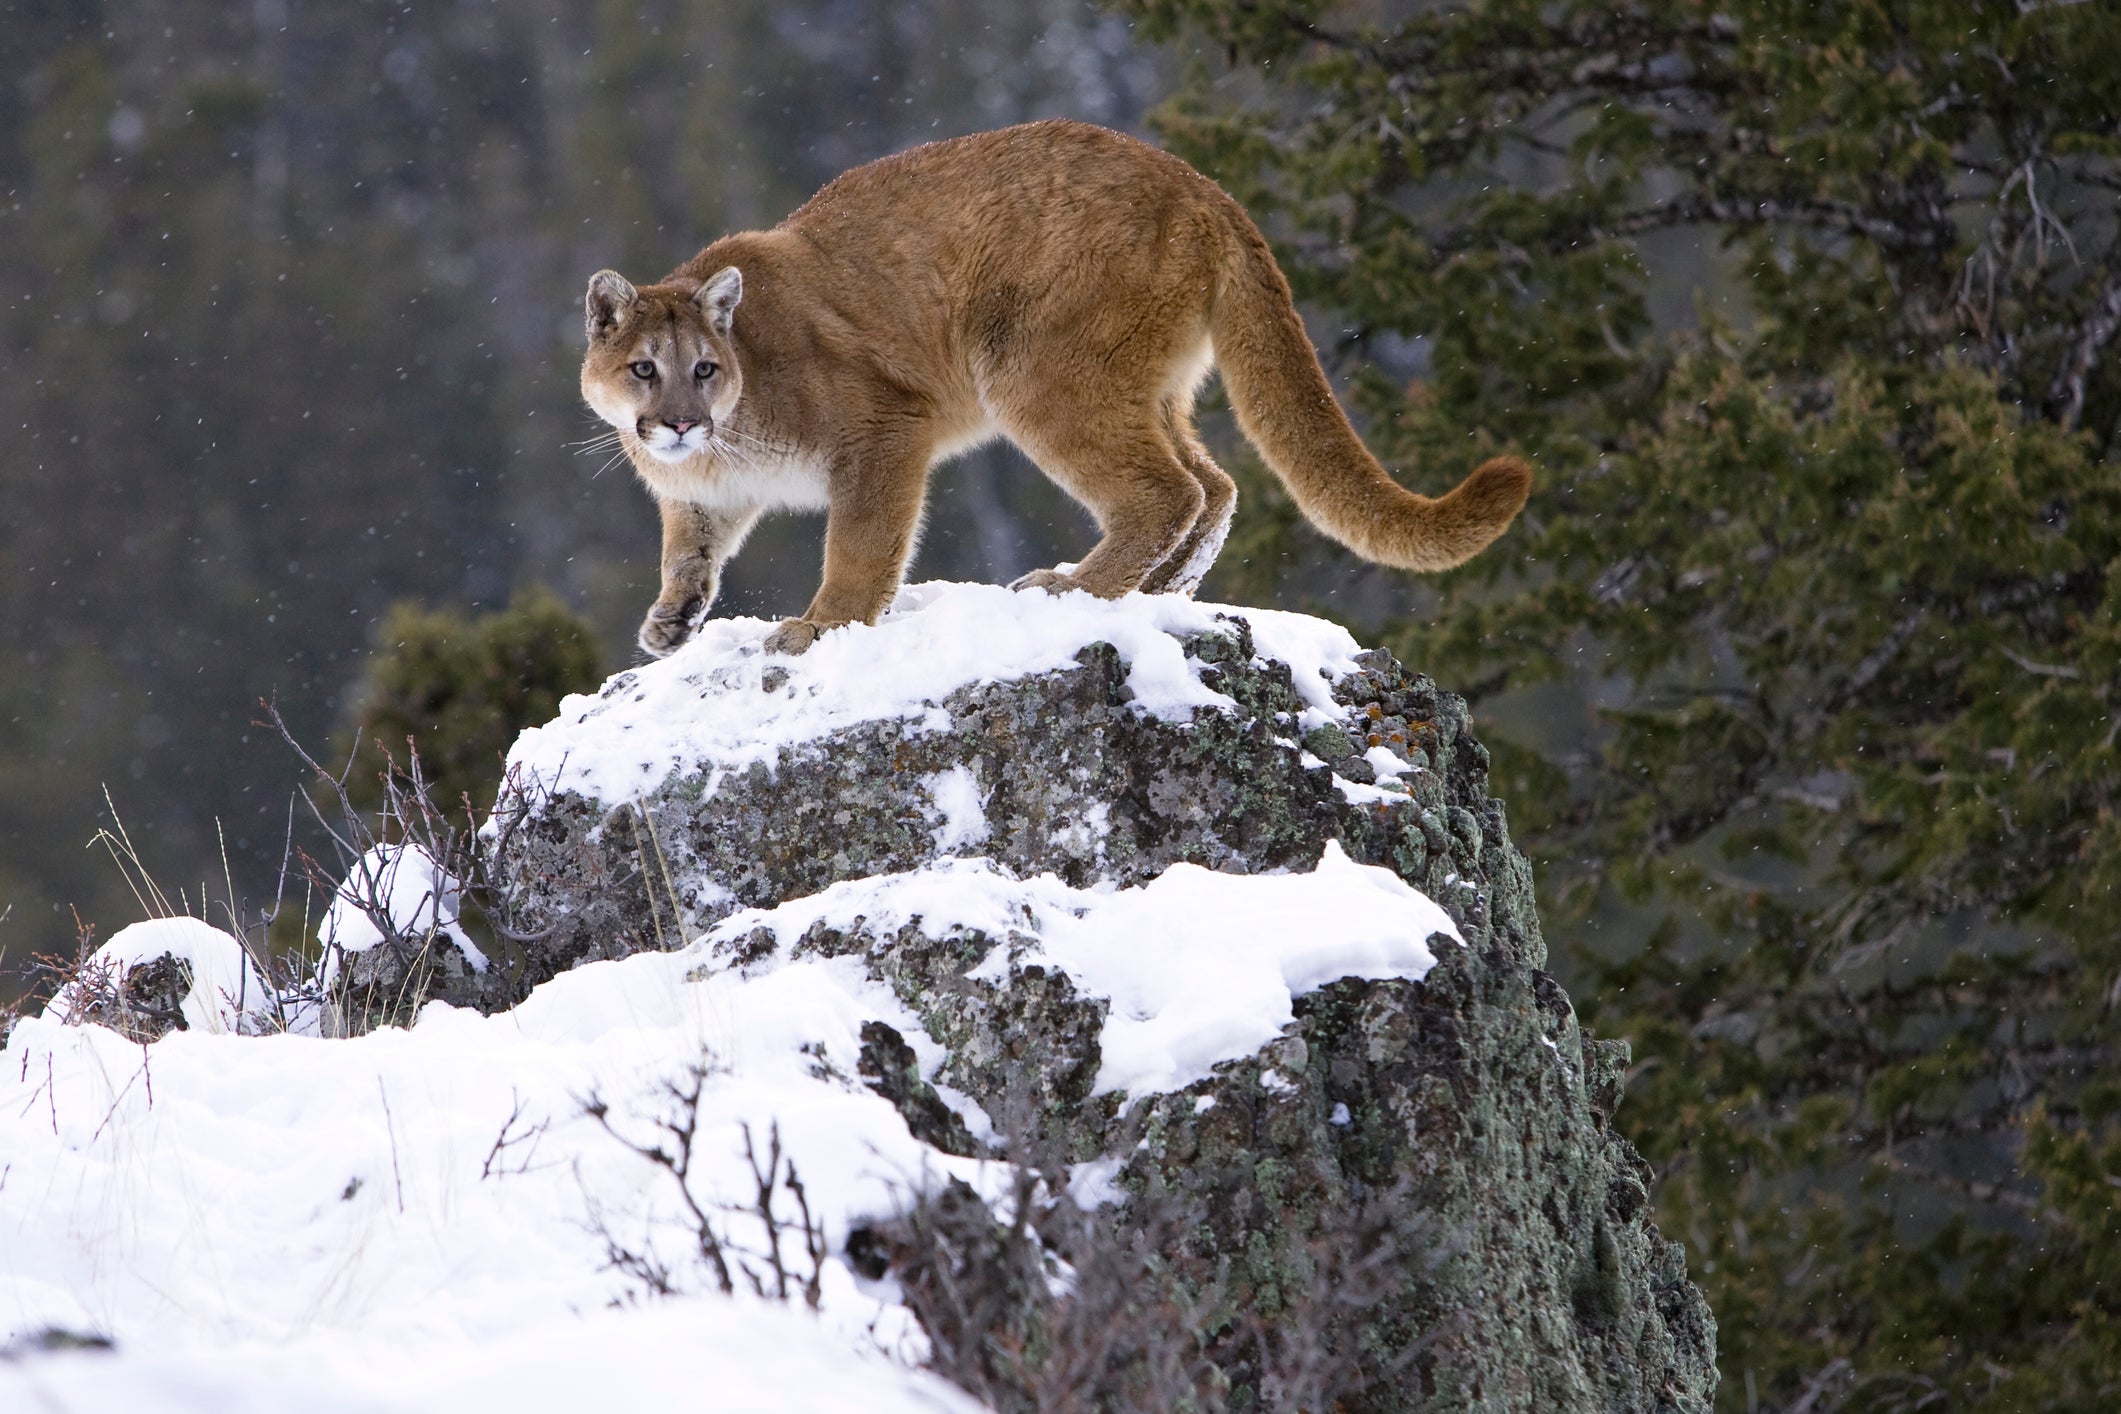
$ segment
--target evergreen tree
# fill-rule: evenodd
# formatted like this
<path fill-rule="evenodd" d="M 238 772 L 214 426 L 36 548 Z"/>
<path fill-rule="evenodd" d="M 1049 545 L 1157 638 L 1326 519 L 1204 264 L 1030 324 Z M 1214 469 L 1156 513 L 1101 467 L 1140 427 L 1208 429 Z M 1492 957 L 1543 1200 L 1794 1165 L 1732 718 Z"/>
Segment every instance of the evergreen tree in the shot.
<path fill-rule="evenodd" d="M 2108 354 L 2121 316 L 2121 13 L 2110 6 L 1979 0 L 1490 0 L 1373 6 L 1309 0 L 1124 0 L 1152 35 L 1212 40 L 1229 60 L 1162 111 L 1165 136 L 1263 217 L 1300 295 L 1342 326 L 1332 339 L 1373 447 L 1432 492 L 1505 445 L 1535 457 L 1542 477 L 1521 527 L 1475 564 L 1422 590 L 1397 589 L 1309 533 L 1255 471 L 1221 588 L 1339 609 L 1493 711 L 1497 767 L 1593 1025 L 1636 1046 L 1626 1124 L 1660 1171 L 1659 1207 L 1720 1318 L 1724 1409 L 2111 1409 L 2121 1402 L 2121 1071 L 2115 1070 L 2121 769 L 2121 490 L 2114 471 L 2121 378 Z"/>
<path fill-rule="evenodd" d="M 415 756 L 428 799 L 445 814 L 458 815 L 467 800 L 476 814 L 493 808 L 507 752 L 522 729 L 552 720 L 564 695 L 594 691 L 602 676 L 592 627 L 547 590 L 520 593 L 505 611 L 476 616 L 404 601 L 392 607 L 378 628 L 346 751 L 364 755 L 347 778 L 348 797 L 357 805 L 376 809 L 383 803 L 382 772 L 394 769 L 409 781 Z"/>

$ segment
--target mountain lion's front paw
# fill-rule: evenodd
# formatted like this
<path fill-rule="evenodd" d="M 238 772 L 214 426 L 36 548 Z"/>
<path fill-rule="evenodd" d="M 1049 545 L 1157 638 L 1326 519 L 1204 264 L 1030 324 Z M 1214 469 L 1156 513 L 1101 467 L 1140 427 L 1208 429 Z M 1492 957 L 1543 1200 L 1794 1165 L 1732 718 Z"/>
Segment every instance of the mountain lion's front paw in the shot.
<path fill-rule="evenodd" d="M 1042 589 L 1055 594 L 1088 588 L 1073 575 L 1050 569 L 1040 569 L 1028 573 L 1012 583 L 1009 588 L 1016 591 Z"/>
<path fill-rule="evenodd" d="M 765 652 L 793 656 L 803 654 L 827 627 L 802 618 L 791 618 L 781 622 L 764 640 Z"/>
<path fill-rule="evenodd" d="M 637 636 L 637 642 L 643 651 L 657 658 L 666 657 L 692 638 L 704 616 L 705 604 L 701 598 L 695 597 L 685 601 L 670 603 L 659 600 L 650 610 L 643 621 Z"/>

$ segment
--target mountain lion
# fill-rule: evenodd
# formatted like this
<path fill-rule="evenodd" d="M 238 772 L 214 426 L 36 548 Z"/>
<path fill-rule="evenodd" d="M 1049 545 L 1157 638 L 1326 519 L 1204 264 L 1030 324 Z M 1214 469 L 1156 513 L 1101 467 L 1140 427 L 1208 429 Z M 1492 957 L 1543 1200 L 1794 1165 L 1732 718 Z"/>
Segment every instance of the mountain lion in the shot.
<path fill-rule="evenodd" d="M 661 590 L 638 635 L 644 651 L 666 656 L 694 633 L 717 594 L 721 567 L 767 509 L 823 509 L 828 513 L 823 583 L 802 617 L 784 620 L 765 642 L 769 651 L 800 654 L 825 630 L 875 619 L 893 598 L 920 530 L 928 471 L 940 461 L 1000 434 L 1094 513 L 1103 537 L 1073 570 L 1035 570 L 1013 586 L 1116 597 L 1131 591 L 1192 593 L 1223 546 L 1236 488 L 1199 442 L 1190 419 L 1196 391 L 1219 366 L 1239 425 L 1315 526 L 1367 559 L 1414 571 L 1455 567 L 1496 539 L 1527 500 L 1531 472 L 1515 457 L 1492 458 L 1438 500 L 1402 489 L 1366 450 L 1337 405 L 1265 239 L 1235 201 L 1178 158 L 1107 129 L 1052 120 L 923 146 L 846 172 L 773 230 L 724 236 L 655 285 L 637 288 L 609 269 L 589 281 L 581 389 L 658 500 L 662 523 Z"/>

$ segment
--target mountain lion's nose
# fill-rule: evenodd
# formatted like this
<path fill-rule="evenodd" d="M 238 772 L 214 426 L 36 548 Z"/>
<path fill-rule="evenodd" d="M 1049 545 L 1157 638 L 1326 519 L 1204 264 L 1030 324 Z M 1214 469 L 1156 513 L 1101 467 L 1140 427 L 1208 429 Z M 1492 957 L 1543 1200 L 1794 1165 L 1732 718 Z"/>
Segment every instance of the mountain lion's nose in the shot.
<path fill-rule="evenodd" d="M 664 419 L 665 425 L 673 429 L 678 435 L 682 436 L 692 428 L 699 425 L 700 419 L 685 417 Z"/>

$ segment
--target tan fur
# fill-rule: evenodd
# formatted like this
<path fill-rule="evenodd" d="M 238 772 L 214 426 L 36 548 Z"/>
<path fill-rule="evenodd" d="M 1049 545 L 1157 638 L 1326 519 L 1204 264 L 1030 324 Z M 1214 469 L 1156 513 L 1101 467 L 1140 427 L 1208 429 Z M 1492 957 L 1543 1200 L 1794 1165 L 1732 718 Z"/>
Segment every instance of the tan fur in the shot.
<path fill-rule="evenodd" d="M 663 588 L 640 633 L 646 651 L 666 655 L 689 637 L 713 601 L 721 566 L 765 509 L 827 509 L 824 582 L 807 610 L 768 637 L 770 650 L 801 653 L 820 632 L 848 622 L 872 622 L 893 597 L 917 538 L 930 466 L 993 435 L 1007 436 L 1096 516 L 1103 537 L 1071 572 L 1035 571 L 1016 587 L 1192 593 L 1222 545 L 1236 490 L 1192 432 L 1193 397 L 1212 367 L 1221 367 L 1240 426 L 1315 525 L 1364 557 L 1413 571 L 1454 567 L 1497 538 L 1526 501 L 1531 474 L 1516 458 L 1493 458 L 1438 500 L 1402 489 L 1365 449 L 1338 406 L 1263 237 L 1235 201 L 1178 159 L 1119 134 L 1075 122 L 1045 122 L 928 145 L 847 172 L 775 229 L 721 238 L 656 285 L 637 289 L 609 270 L 591 281 L 582 393 L 617 435 L 663 512 Z"/>

